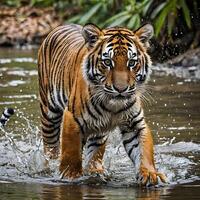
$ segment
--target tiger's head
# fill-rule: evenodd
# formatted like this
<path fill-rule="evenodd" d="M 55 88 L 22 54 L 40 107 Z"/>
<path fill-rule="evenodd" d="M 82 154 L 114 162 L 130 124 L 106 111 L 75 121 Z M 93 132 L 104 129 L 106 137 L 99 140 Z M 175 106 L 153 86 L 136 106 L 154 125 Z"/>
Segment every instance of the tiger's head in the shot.
<path fill-rule="evenodd" d="M 151 61 L 150 57 L 147 52 L 149 45 L 149 40 L 153 35 L 153 27 L 149 24 L 147 24 L 134 31 L 124 28 L 117 27 L 101 30 L 96 26 L 92 24 L 86 24 L 82 30 L 82 34 L 85 40 L 88 50 L 88 54 L 85 56 L 83 66 L 84 76 L 87 80 L 89 84 L 94 86 L 102 91 L 111 98 L 120 99 L 125 99 L 129 98 L 135 94 L 139 85 L 141 85 L 147 80 L 149 72 L 149 68 L 151 65 Z"/>

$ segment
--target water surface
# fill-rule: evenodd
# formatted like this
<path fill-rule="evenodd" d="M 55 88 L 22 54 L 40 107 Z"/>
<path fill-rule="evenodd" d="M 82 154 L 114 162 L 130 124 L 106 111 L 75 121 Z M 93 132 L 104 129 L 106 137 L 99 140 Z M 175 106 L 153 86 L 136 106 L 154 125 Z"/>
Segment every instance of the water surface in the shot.
<path fill-rule="evenodd" d="M 165 173 L 168 177 L 169 184 L 159 188 L 143 189 L 137 187 L 135 183 L 134 173 L 134 169 L 121 144 L 120 136 L 117 130 L 111 133 L 104 160 L 106 172 L 104 176 L 86 176 L 79 179 L 72 183 L 66 180 L 61 182 L 57 168 L 59 161 L 50 161 L 48 168 L 44 166 L 45 158 L 42 152 L 42 145 L 39 130 L 39 114 L 37 76 L 36 58 L 37 50 L 24 50 L 0 49 L 0 112 L 6 107 L 11 107 L 15 108 L 16 112 L 7 125 L 5 129 L 0 130 L 0 199 L 112 199 L 199 199 L 200 195 L 200 140 L 199 136 L 200 128 L 200 108 L 199 104 L 200 96 L 200 80 L 189 76 L 178 78 L 167 73 L 163 74 L 155 66 L 148 87 L 148 94 L 146 93 L 144 100 L 145 113 L 146 119 L 153 132 L 155 145 L 156 159 L 156 165 L 159 171 Z"/>

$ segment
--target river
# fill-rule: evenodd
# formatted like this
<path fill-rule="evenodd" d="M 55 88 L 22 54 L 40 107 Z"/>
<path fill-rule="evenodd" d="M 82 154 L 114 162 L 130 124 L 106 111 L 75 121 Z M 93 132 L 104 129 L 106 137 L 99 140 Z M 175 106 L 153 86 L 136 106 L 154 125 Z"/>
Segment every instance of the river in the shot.
<path fill-rule="evenodd" d="M 39 116 L 38 89 L 36 60 L 37 56 L 37 50 L 21 50 L 20 49 L 0 49 L 0 113 L 6 107 L 11 107 L 15 109 L 15 115 L 11 118 L 6 127 L 0 130 L 0 199 L 67 199 L 71 200 L 86 199 L 110 199 L 114 200 L 121 199 L 196 199 L 200 199 L 200 86 L 200 80 L 191 76 L 177 77 L 171 73 L 163 73 L 162 68 L 154 67 L 152 73 L 150 80 L 147 85 L 147 92 L 144 99 L 144 106 L 146 119 L 152 130 L 154 136 L 156 165 L 157 169 L 167 175 L 169 183 L 155 188 L 140 188 L 136 186 L 134 176 L 134 169 L 124 150 L 120 141 L 120 136 L 116 130 L 110 135 L 104 159 L 105 169 L 105 175 L 84 176 L 73 182 L 65 180 L 60 180 L 58 170 L 59 161 L 49 161 L 48 167 L 45 164 L 45 157 L 42 151 L 42 145 L 39 130 Z"/>

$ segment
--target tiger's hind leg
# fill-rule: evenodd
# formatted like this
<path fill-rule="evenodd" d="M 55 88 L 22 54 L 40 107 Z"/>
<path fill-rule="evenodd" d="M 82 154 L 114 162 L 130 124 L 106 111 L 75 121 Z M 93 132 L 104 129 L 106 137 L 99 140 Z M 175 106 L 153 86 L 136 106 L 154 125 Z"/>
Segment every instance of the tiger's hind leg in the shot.
<path fill-rule="evenodd" d="M 63 111 L 59 109 L 52 108 L 50 109 L 42 104 L 40 104 L 41 112 L 42 131 L 43 144 L 44 146 L 44 151 L 47 156 L 52 159 L 54 159 L 58 158 L 59 152 L 59 147 L 60 141 L 59 143 L 60 133 L 60 128 L 62 119 Z"/>
<path fill-rule="evenodd" d="M 65 109 L 63 117 L 62 131 L 61 134 L 61 154 L 60 159 L 61 159 L 59 168 L 61 173 L 61 178 L 65 177 L 66 178 L 73 179 L 78 177 L 82 175 L 82 148 L 81 131 L 79 125 L 74 118 L 73 114 L 69 111 Z"/>
<path fill-rule="evenodd" d="M 103 156 L 104 155 L 107 138 L 107 135 L 98 135 L 100 136 L 95 136 L 88 138 L 86 145 L 85 162 L 85 171 L 91 173 L 103 173 L 104 169 L 102 164 Z"/>

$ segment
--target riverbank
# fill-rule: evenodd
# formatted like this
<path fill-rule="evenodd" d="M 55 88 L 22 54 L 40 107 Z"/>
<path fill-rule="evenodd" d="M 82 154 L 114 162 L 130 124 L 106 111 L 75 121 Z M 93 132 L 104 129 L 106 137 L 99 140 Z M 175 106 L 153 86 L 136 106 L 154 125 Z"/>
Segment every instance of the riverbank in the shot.
<path fill-rule="evenodd" d="M 0 7 L 0 46 L 9 47 L 7 46 L 16 47 L 20 47 L 34 45 L 39 45 L 42 41 L 52 29 L 62 24 L 62 20 L 57 14 L 54 9 L 50 7 L 46 8 L 39 8 L 27 6 L 18 8 L 9 7 Z"/>
<path fill-rule="evenodd" d="M 170 75 L 175 76 L 180 78 L 184 78 L 185 80 L 189 82 L 192 81 L 200 80 L 200 48 L 195 48 L 197 49 L 190 49 L 184 53 L 172 59 L 170 59 L 166 62 L 162 63 L 157 63 L 153 65 L 153 69 L 155 74 L 160 75 Z"/>

